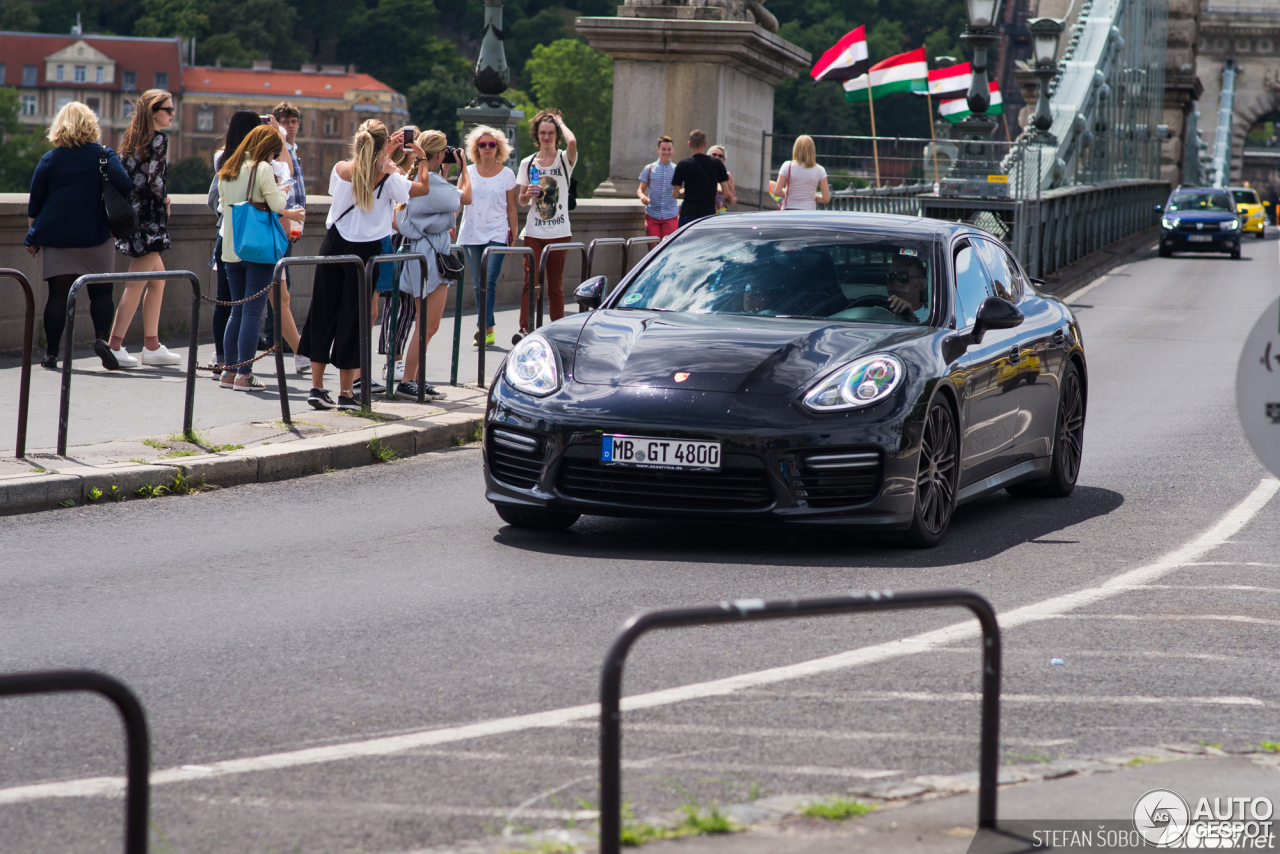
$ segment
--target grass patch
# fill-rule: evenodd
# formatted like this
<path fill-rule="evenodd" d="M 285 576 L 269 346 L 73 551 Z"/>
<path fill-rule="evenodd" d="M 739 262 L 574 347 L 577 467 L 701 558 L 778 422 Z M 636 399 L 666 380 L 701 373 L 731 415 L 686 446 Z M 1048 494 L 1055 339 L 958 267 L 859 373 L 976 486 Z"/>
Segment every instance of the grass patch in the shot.
<path fill-rule="evenodd" d="M 533 848 L 503 849 L 497 854 L 575 854 L 580 850 L 576 845 L 567 842 L 545 841 Z"/>
<path fill-rule="evenodd" d="M 159 498 L 168 495 L 186 495 L 220 488 L 206 484 L 203 476 L 197 481 L 193 482 L 188 480 L 183 473 L 178 472 L 172 481 L 163 485 L 145 485 L 138 488 L 134 493 L 140 498 Z"/>
<path fill-rule="evenodd" d="M 1010 754 L 1005 756 L 1004 763 L 1005 765 L 1024 763 L 1032 763 L 1047 764 L 1053 761 L 1051 757 L 1037 751 L 1033 751 L 1025 754 Z"/>
<path fill-rule="evenodd" d="M 66 499 L 57 503 L 60 508 L 70 508 L 76 506 L 76 502 L 72 499 Z"/>
<path fill-rule="evenodd" d="M 175 449 L 167 452 L 164 456 L 164 458 L 172 458 L 194 456 L 201 454 L 197 451 L 185 450 L 179 450 Z"/>
<path fill-rule="evenodd" d="M 144 439 L 141 443 L 158 450 L 167 450 L 169 446 L 167 442 L 153 439 Z"/>
<path fill-rule="evenodd" d="M 877 809 L 876 804 L 860 801 L 856 799 L 837 796 L 828 800 L 815 802 L 805 807 L 802 814 L 808 817 L 840 822 L 853 818 L 859 818 Z"/>
<path fill-rule="evenodd" d="M 104 498 L 117 502 L 124 500 L 124 495 L 117 485 L 112 485 L 109 490 L 105 491 L 96 487 L 91 488 L 85 496 L 86 500 L 90 503 L 96 503 Z"/>
<path fill-rule="evenodd" d="M 35 465 L 37 466 L 32 466 L 29 470 L 29 472 L 36 473 L 47 473 L 49 470 L 41 466 Z"/>
<path fill-rule="evenodd" d="M 1139 767 L 1144 765 L 1163 761 L 1160 757 L 1144 756 L 1134 756 L 1124 763 L 1124 767 Z"/>
<path fill-rule="evenodd" d="M 212 453 L 224 453 L 243 449 L 243 444 L 221 444 L 219 445 L 204 446 L 206 451 Z"/>
<path fill-rule="evenodd" d="M 713 800 L 710 807 L 703 808 L 683 787 L 675 785 L 686 802 L 680 807 L 681 816 L 674 826 L 662 826 L 636 820 L 633 808 L 624 801 L 622 812 L 621 845 L 635 847 L 657 840 L 680 838 L 690 836 L 734 833 L 745 829 L 732 821 L 721 809 L 718 801 Z"/>
<path fill-rule="evenodd" d="M 353 410 L 333 410 L 336 412 L 352 417 L 356 417 L 380 423 L 402 420 L 396 416 L 380 413 L 370 409 L 363 409 Z"/>
<path fill-rule="evenodd" d="M 1266 751 L 1280 753 L 1280 741 L 1262 741 L 1259 746 Z"/>
<path fill-rule="evenodd" d="M 384 443 L 375 436 L 368 443 L 368 447 L 375 461 L 383 463 L 393 462 L 399 458 L 398 453 L 392 448 Z"/>

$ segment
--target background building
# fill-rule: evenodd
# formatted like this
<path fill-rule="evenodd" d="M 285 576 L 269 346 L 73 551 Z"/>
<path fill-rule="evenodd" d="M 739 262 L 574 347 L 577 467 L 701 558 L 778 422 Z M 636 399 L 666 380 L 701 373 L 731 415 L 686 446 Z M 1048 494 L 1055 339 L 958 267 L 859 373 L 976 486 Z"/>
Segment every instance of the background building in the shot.
<path fill-rule="evenodd" d="M 302 113 L 297 142 L 309 193 L 328 194 L 328 176 L 334 164 L 346 156 L 348 144 L 360 123 L 369 118 L 381 119 L 392 131 L 408 123 L 405 97 L 371 76 L 344 66 L 304 65 L 300 71 L 271 69 L 270 61 L 258 61 L 252 69 L 196 67 L 186 68 L 182 157 L 200 157 L 210 163 L 213 152 L 220 148 L 229 118 L 237 109 L 248 109 L 264 115 L 283 100 L 292 103 Z"/>

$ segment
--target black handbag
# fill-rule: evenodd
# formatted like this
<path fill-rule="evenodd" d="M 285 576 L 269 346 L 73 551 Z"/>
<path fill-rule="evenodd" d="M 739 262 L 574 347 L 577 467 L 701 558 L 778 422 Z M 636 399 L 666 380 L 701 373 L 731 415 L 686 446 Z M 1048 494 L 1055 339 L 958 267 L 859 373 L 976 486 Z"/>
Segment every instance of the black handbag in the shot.
<path fill-rule="evenodd" d="M 436 252 L 436 258 L 437 270 L 442 278 L 453 281 L 461 281 L 463 277 L 464 266 L 461 260 L 452 252 Z"/>
<path fill-rule="evenodd" d="M 99 162 L 102 185 L 102 204 L 111 235 L 120 240 L 127 239 L 139 231 L 141 226 L 139 218 L 129 199 L 123 195 L 110 183 L 107 173 L 107 149 L 103 147 Z"/>

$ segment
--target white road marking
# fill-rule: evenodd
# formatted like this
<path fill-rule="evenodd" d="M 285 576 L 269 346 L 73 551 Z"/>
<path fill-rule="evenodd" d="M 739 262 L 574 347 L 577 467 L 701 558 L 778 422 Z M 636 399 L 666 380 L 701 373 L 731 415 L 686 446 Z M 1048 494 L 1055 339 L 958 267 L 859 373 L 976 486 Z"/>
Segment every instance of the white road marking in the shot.
<path fill-rule="evenodd" d="M 151 786 L 163 786 L 237 774 L 279 770 L 340 761 L 398 754 L 426 747 L 550 727 L 599 716 L 599 705 L 591 704 L 476 722 L 465 725 L 210 763 L 199 771 L 177 767 L 152 772 Z M 804 662 L 626 697 L 621 704 L 625 711 L 659 707 L 692 700 L 732 695 L 755 688 L 932 651 L 981 636 L 976 621 L 968 620 L 947 627 Z M 1134 586 L 1153 582 L 1200 558 L 1227 541 L 1264 508 L 1280 488 L 1280 480 L 1268 477 L 1202 535 L 1150 563 L 1118 574 L 1096 586 L 1009 610 L 998 617 L 1003 630 L 1044 620 L 1100 602 Z M 66 797 L 122 797 L 124 789 L 123 777 L 96 777 L 12 787 L 0 790 L 0 805 Z"/>
<path fill-rule="evenodd" d="M 1012 694 L 1001 694 L 1001 704 L 1110 705 L 1216 705 L 1262 707 L 1268 705 L 1260 699 L 1242 696 L 1156 696 L 1134 695 L 1082 695 L 1074 694 L 1052 695 Z M 942 693 L 920 692 L 870 691 L 862 692 L 813 694 L 809 696 L 852 702 L 861 701 L 880 702 L 884 701 L 935 702 L 964 702 L 981 700 L 981 692 L 956 692 Z"/>
<path fill-rule="evenodd" d="M 1112 276 L 1129 266 L 1127 263 L 1116 267 L 1092 281 L 1092 282 L 1078 289 L 1067 296 L 1061 298 L 1063 302 L 1069 304 L 1076 301 L 1094 288 L 1104 283 Z"/>
<path fill-rule="evenodd" d="M 1280 588 L 1265 587 L 1249 585 L 1230 584 L 1224 585 L 1181 585 L 1153 584 L 1132 588 L 1136 590 L 1157 589 L 1197 591 L 1245 591 L 1271 593 L 1280 593 Z"/>
<path fill-rule="evenodd" d="M 865 732 L 841 730 L 800 729 L 764 727 L 740 727 L 694 724 L 630 723 L 626 725 L 628 733 L 641 732 L 719 736 L 742 738 L 811 739 L 826 741 L 865 741 L 869 740 L 968 743 L 977 743 L 977 734 L 961 735 L 957 734 L 902 732 Z M 1001 738 L 1002 744 L 1054 746 L 1073 743 L 1074 739 Z M 594 722 L 580 721 L 562 725 L 566 728 L 595 730 L 599 725 Z M 972 656 L 973 650 L 963 650 Z"/>
<path fill-rule="evenodd" d="M 1144 621 L 1161 622 L 1198 622 L 1202 621 L 1217 622 L 1227 622 L 1275 626 L 1280 626 L 1280 620 L 1267 619 L 1238 615 L 1173 615 L 1161 614 L 1143 615 L 1121 614 L 1065 614 L 1055 616 L 1054 619 L 1084 620 Z"/>

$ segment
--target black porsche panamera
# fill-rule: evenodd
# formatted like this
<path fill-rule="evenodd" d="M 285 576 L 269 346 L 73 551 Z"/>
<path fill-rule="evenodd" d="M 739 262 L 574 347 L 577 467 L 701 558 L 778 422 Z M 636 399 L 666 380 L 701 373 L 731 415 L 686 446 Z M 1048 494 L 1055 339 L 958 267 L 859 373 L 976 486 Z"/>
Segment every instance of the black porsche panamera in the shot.
<path fill-rule="evenodd" d="M 673 517 L 836 526 L 900 533 L 908 544 L 928 547 L 942 540 L 956 506 L 1002 488 L 1016 495 L 1066 496 L 1073 490 L 1081 463 L 1087 387 L 1085 354 L 1076 317 L 1058 298 L 1040 294 L 1015 260 L 992 235 L 967 225 L 907 217 L 830 212 L 717 216 L 687 226 L 660 245 L 606 297 L 604 279 L 587 280 L 575 292 L 583 312 L 545 326 L 519 342 L 508 355 L 488 396 L 484 451 L 487 496 L 503 520 L 518 527 L 565 529 L 583 514 L 629 517 Z"/>

